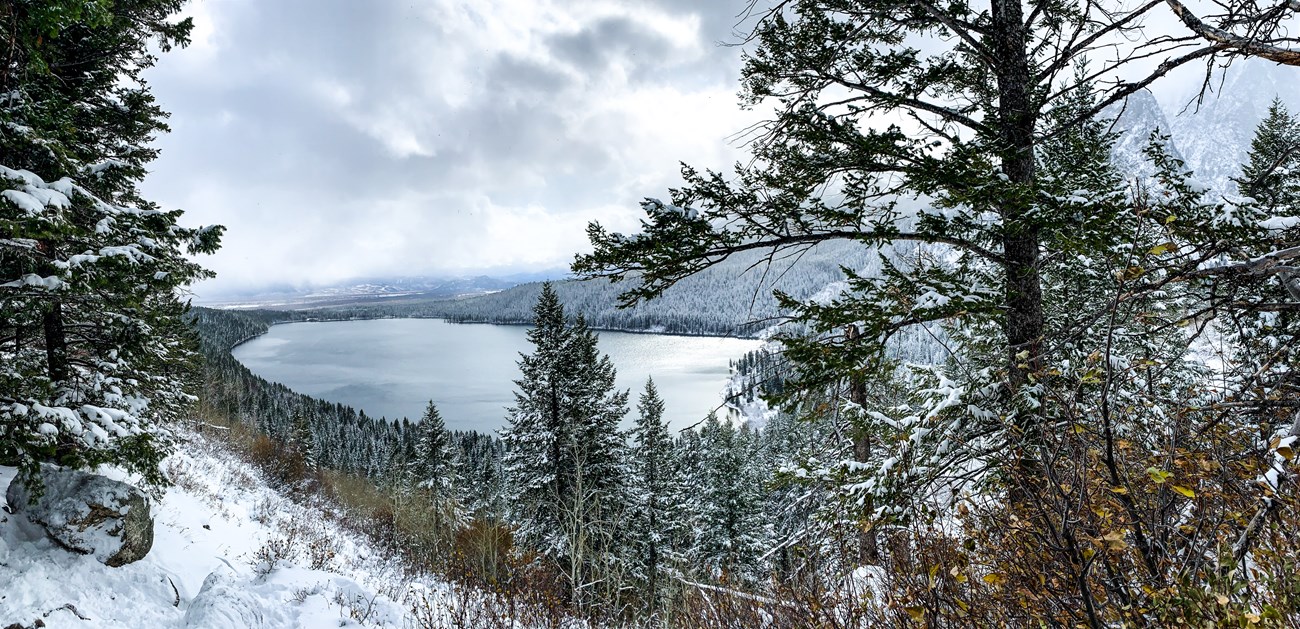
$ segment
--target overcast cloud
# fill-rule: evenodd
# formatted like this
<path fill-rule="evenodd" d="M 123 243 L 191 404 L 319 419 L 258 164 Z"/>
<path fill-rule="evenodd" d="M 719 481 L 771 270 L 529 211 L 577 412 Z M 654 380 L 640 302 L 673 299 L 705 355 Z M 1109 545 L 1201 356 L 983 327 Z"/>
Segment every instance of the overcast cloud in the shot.
<path fill-rule="evenodd" d="M 197 288 L 201 297 L 270 284 L 330 283 L 357 277 L 507 273 L 564 268 L 586 245 L 584 226 L 595 218 L 618 230 L 634 230 L 643 196 L 663 196 L 677 182 L 678 162 L 723 168 L 744 156 L 732 137 L 765 113 L 740 111 L 736 100 L 741 49 L 718 44 L 737 41 L 736 30 L 747 0 L 423 0 L 412 2 L 364 0 L 193 0 L 186 12 L 197 22 L 192 46 L 166 54 L 147 76 L 164 108 L 171 112 L 172 133 L 157 141 L 163 151 L 144 187 L 149 199 L 187 212 L 186 223 L 227 225 L 224 249 L 203 261 L 220 277 Z M 1182 90 L 1164 83 L 1165 100 Z"/>
<path fill-rule="evenodd" d="M 729 137 L 756 117 L 737 108 L 738 48 L 717 45 L 729 40 L 744 2 L 515 0 L 391 2 L 336 0 L 195 0 L 186 11 L 197 22 L 193 45 L 165 55 L 147 78 L 171 119 L 172 133 L 157 141 L 163 152 L 144 185 L 147 196 L 167 207 L 184 208 L 188 224 L 224 223 L 228 229 L 222 252 L 203 261 L 220 276 L 198 288 L 201 295 L 272 282 L 324 283 L 362 276 L 510 272 L 564 267 L 585 244 L 584 226 L 594 218 L 624 230 L 635 227 L 639 200 L 676 184 L 678 161 L 725 167 L 742 155 Z"/>

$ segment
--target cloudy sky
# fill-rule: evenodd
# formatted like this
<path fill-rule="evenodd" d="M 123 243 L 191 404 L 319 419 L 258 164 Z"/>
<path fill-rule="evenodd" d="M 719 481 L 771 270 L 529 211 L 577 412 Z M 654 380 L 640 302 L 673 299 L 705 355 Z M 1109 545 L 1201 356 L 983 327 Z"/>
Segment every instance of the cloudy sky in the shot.
<path fill-rule="evenodd" d="M 336 0 L 194 0 L 186 12 L 197 22 L 192 46 L 166 54 L 146 78 L 171 118 L 172 133 L 158 141 L 163 153 L 145 184 L 146 195 L 165 206 L 185 209 L 187 223 L 227 225 L 224 250 L 204 260 L 220 277 L 199 287 L 200 296 L 263 283 L 324 283 L 364 276 L 518 272 L 563 267 L 585 245 L 584 226 L 593 218 L 625 230 L 636 226 L 637 203 L 643 196 L 661 196 L 678 181 L 678 161 L 725 167 L 743 154 L 733 135 L 756 117 L 736 105 L 740 50 L 730 46 L 744 1 L 646 0 L 501 0 L 392 2 Z"/>
<path fill-rule="evenodd" d="M 736 134 L 766 113 L 741 111 L 736 94 L 741 60 L 737 34 L 752 24 L 742 16 L 749 0 L 194 0 L 186 11 L 197 22 L 192 46 L 166 54 L 147 77 L 163 107 L 172 113 L 172 133 L 157 140 L 163 152 L 145 183 L 145 194 L 165 207 L 185 209 L 189 225 L 220 223 L 228 228 L 223 249 L 203 262 L 220 276 L 196 288 L 201 298 L 271 284 L 327 284 L 358 277 L 499 274 L 562 269 L 586 245 L 584 226 L 594 218 L 619 231 L 635 229 L 640 198 L 663 195 L 678 182 L 678 162 L 724 168 L 745 156 Z"/>

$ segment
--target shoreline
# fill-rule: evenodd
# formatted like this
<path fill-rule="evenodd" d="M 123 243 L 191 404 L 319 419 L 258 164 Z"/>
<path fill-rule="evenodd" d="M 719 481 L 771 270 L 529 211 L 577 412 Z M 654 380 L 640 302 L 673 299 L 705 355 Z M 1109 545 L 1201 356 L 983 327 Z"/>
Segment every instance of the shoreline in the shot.
<path fill-rule="evenodd" d="M 368 317 L 353 317 L 325 318 L 309 317 L 268 322 L 268 326 L 298 323 L 320 323 L 381 320 L 438 320 L 455 325 L 492 325 L 529 327 L 533 324 L 528 322 L 516 321 L 467 320 L 459 321 L 443 316 L 370 316 Z M 683 332 L 601 326 L 587 326 L 592 330 L 598 332 L 616 332 L 634 334 L 689 337 L 718 338 L 728 338 L 746 340 L 767 341 L 758 334 L 750 335 L 721 334 L 702 332 Z M 265 333 L 261 333 L 241 340 L 230 346 L 231 350 Z M 295 312 L 293 311 L 272 311 L 276 312 Z M 231 312 L 240 312 L 238 309 Z"/>

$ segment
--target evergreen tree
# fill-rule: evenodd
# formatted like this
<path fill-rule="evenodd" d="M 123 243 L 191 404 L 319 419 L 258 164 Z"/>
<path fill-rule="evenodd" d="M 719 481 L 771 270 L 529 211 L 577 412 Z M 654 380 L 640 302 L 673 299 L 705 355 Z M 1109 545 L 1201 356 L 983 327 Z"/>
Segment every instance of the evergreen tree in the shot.
<path fill-rule="evenodd" d="M 679 511 L 675 490 L 678 483 L 675 477 L 673 443 L 663 416 L 664 406 L 652 379 L 648 379 L 638 404 L 638 415 L 632 438 L 630 491 L 631 507 L 628 522 L 629 548 L 635 569 L 635 577 L 642 579 L 648 617 L 660 610 L 667 573 L 668 561 L 673 549 L 673 532 L 676 527 Z"/>
<path fill-rule="evenodd" d="M 316 443 L 308 413 L 303 409 L 298 409 L 292 415 L 292 431 L 290 438 L 289 445 L 302 459 L 303 463 L 307 470 L 314 472 L 318 469 L 318 459 Z"/>
<path fill-rule="evenodd" d="M 443 539 L 461 519 L 462 512 L 457 480 L 458 465 L 451 437 L 436 406 L 430 400 L 421 419 L 413 428 L 413 451 L 410 471 L 413 487 L 427 502 L 430 532 L 436 539 Z"/>
<path fill-rule="evenodd" d="M 1259 205 L 1271 211 L 1286 210 L 1300 212 L 1300 120 L 1288 112 L 1280 100 L 1275 98 L 1269 108 L 1265 118 L 1258 126 L 1241 177 L 1235 180 L 1243 194 L 1256 200 Z"/>
<path fill-rule="evenodd" d="M 609 358 L 598 353 L 596 334 L 580 319 L 569 326 L 554 290 L 546 284 L 535 307 L 535 327 L 526 333 L 535 350 L 518 361 L 522 376 L 516 381 L 515 404 L 509 411 L 509 427 L 501 433 L 505 451 L 503 465 L 512 494 L 512 515 L 523 541 L 556 560 L 569 581 L 574 602 L 579 602 L 587 595 L 579 589 L 593 570 L 606 570 L 617 540 L 616 528 L 624 506 L 623 442 L 616 425 L 626 413 L 627 392 L 614 391 L 615 370 Z"/>
<path fill-rule="evenodd" d="M 412 457 L 413 484 L 416 488 L 428 490 L 433 494 L 445 500 L 453 494 L 456 464 L 451 437 L 439 412 L 434 403 L 430 401 L 418 424 L 414 428 L 414 451 Z"/>
<path fill-rule="evenodd" d="M 182 291 L 192 282 L 210 275 L 187 256 L 217 249 L 221 228 L 188 228 L 178 225 L 179 211 L 162 210 L 139 195 L 138 184 L 157 151 L 147 143 L 166 129 L 165 114 L 155 103 L 139 73 L 153 65 L 156 53 L 188 42 L 191 20 L 170 21 L 181 0 L 55 0 L 35 3 L 8 3 L 0 8 L 0 43 L 6 51 L 6 65 L 0 71 L 0 301 L 0 459 L 17 463 L 29 479 L 43 460 L 79 468 L 114 462 L 142 475 L 149 484 L 164 481 L 157 465 L 169 448 L 164 425 L 181 418 L 193 400 L 195 345 L 182 317 L 187 308 Z"/>
<path fill-rule="evenodd" d="M 697 535 L 692 555 L 707 575 L 724 583 L 751 584 L 758 579 L 765 538 L 761 509 L 763 477 L 752 466 L 757 449 L 753 432 L 746 428 L 738 430 L 728 423 L 720 422 L 712 412 L 701 427 L 700 436 L 704 485 L 700 487 L 696 510 L 698 520 Z"/>

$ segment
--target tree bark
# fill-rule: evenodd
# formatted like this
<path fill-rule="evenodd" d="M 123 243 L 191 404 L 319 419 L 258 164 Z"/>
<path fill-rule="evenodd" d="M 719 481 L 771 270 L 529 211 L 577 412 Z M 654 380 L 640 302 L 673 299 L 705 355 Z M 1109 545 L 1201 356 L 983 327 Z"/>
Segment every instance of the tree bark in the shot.
<path fill-rule="evenodd" d="M 1023 480 L 1035 478 L 1033 458 L 1028 452 L 1040 438 L 1041 416 L 1036 410 L 1019 407 L 1019 396 L 1030 382 L 1031 375 L 1041 371 L 1044 323 L 1039 265 L 1040 231 L 1036 218 L 1032 217 L 1033 185 L 1036 177 L 1034 129 L 1038 112 L 1032 100 L 1032 75 L 1026 47 L 1028 35 L 1020 0 L 995 0 L 992 4 L 992 47 L 998 60 L 997 75 L 1000 157 L 1009 188 L 1001 208 L 1005 270 L 1005 332 L 1007 340 L 1008 386 L 1014 415 L 1011 419 L 1018 433 L 1014 451 L 1016 475 Z"/>
<path fill-rule="evenodd" d="M 51 303 L 42 316 L 44 332 L 47 366 L 47 372 L 51 382 L 58 383 L 66 380 L 69 375 L 66 335 L 64 325 L 61 303 L 56 300 Z"/>
<path fill-rule="evenodd" d="M 860 531 L 858 535 L 858 558 L 861 563 L 870 564 L 878 564 L 880 557 L 879 546 L 874 527 L 869 527 Z M 859 423 L 851 430 L 853 461 L 864 464 L 869 460 L 872 450 L 870 436 L 863 424 Z M 866 403 L 866 387 L 865 380 L 861 374 L 851 373 L 848 393 L 850 402 L 865 410 Z M 846 343 L 851 345 L 857 343 L 860 337 L 860 331 L 856 325 L 850 324 L 845 329 Z M 875 508 L 869 495 L 864 504 L 864 511 L 869 515 Z"/>

